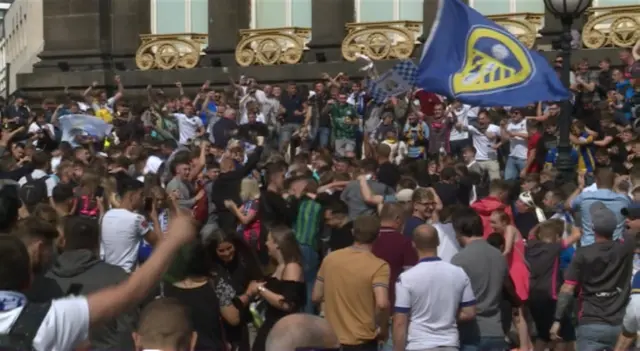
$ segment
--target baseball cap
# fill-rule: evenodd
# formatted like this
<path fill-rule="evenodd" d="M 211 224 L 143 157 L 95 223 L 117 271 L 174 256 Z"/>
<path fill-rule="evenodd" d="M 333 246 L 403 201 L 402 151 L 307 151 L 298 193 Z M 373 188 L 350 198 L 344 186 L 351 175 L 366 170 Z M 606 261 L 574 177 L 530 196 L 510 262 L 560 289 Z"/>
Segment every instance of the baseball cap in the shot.
<path fill-rule="evenodd" d="M 598 234 L 605 236 L 612 236 L 618 225 L 618 220 L 614 212 L 607 208 L 605 204 L 599 201 L 593 203 L 589 209 L 590 214 L 592 218 L 593 231 Z"/>
<path fill-rule="evenodd" d="M 622 209 L 621 212 L 622 215 L 630 219 L 640 219 L 640 202 L 633 202 L 627 207 Z"/>

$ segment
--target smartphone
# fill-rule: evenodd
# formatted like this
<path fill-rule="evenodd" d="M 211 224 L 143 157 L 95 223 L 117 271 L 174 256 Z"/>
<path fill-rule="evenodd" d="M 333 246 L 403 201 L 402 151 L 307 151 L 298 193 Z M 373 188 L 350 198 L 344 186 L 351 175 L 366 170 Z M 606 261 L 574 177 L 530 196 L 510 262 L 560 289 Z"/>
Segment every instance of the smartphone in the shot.
<path fill-rule="evenodd" d="M 95 197 L 103 197 L 104 193 L 104 188 L 100 186 L 96 189 L 95 193 Z"/>
<path fill-rule="evenodd" d="M 148 213 L 152 211 L 153 207 L 153 198 L 147 197 L 144 201 L 144 211 Z"/>

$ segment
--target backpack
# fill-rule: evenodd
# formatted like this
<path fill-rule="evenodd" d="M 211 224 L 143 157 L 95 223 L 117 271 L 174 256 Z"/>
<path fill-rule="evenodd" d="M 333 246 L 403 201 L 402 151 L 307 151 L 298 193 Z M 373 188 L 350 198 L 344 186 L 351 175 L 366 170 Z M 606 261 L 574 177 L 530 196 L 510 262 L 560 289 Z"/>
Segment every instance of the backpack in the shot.
<path fill-rule="evenodd" d="M 34 206 L 48 198 L 46 181 L 49 177 L 48 175 L 42 178 L 34 179 L 31 174 L 25 176 L 27 181 L 20 189 L 20 197 L 23 202 L 26 206 Z"/>
<path fill-rule="evenodd" d="M 7 334 L 0 335 L 0 351 L 16 351 L 35 350 L 32 344 L 35 336 L 51 306 L 51 302 L 42 304 L 30 303 L 26 304 L 12 327 Z"/>

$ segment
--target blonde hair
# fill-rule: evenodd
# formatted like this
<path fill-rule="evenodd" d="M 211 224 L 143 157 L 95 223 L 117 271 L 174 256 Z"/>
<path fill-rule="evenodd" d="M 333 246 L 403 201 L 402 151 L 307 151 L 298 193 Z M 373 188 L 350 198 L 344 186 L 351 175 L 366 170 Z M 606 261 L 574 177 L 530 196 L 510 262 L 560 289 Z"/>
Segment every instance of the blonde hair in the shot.
<path fill-rule="evenodd" d="M 249 178 L 244 178 L 241 183 L 240 197 L 242 200 L 244 202 L 257 199 L 260 195 L 260 191 L 259 184 L 255 179 Z"/>

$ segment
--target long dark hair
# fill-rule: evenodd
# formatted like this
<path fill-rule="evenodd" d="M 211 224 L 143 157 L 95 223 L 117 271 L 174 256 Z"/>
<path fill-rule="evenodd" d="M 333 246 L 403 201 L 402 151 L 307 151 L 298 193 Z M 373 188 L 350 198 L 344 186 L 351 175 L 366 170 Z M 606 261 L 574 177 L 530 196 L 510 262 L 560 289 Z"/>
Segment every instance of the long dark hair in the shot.
<path fill-rule="evenodd" d="M 223 243 L 229 243 L 234 246 L 235 250 L 233 261 L 236 264 L 242 266 L 246 273 L 247 282 L 253 280 L 260 280 L 265 277 L 255 253 L 243 240 L 234 233 L 225 231 L 221 229 L 215 229 L 206 240 L 206 246 L 211 258 L 213 271 L 218 272 L 226 271 L 225 267 L 226 265 L 218 256 L 216 251 L 218 246 Z"/>
<path fill-rule="evenodd" d="M 205 277 L 210 276 L 211 272 L 212 262 L 210 258 L 210 254 L 206 247 L 201 242 L 197 242 L 191 249 L 190 256 L 186 264 L 186 268 L 185 272 L 186 276 L 191 277 Z"/>

